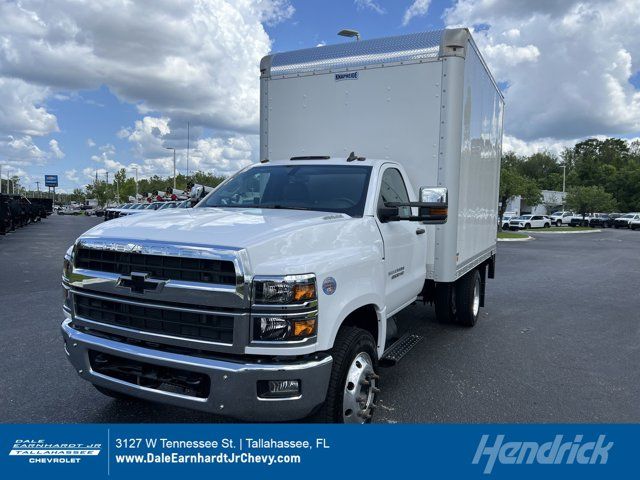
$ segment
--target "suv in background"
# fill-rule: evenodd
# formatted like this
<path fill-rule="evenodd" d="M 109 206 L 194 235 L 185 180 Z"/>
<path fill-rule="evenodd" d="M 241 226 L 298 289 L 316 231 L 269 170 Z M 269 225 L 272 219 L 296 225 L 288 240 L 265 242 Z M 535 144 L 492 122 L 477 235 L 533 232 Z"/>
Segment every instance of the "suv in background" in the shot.
<path fill-rule="evenodd" d="M 614 220 L 613 224 L 615 229 L 622 228 L 631 228 L 631 221 L 640 219 L 640 213 L 633 212 L 622 215 Z"/>
<path fill-rule="evenodd" d="M 509 221 L 517 216 L 517 212 L 505 212 L 502 217 L 501 222 L 501 226 L 503 230 L 505 230 L 509 228 Z"/>
<path fill-rule="evenodd" d="M 551 221 L 549 217 L 541 215 L 521 215 L 523 216 L 515 217 L 509 221 L 509 228 L 515 230 L 519 229 L 540 228 L 549 228 L 551 225 Z"/>

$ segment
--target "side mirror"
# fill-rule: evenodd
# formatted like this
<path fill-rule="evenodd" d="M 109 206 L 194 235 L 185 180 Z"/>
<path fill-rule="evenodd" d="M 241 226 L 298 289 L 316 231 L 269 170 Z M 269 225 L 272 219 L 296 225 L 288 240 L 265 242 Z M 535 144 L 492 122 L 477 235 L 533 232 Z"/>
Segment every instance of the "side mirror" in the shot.
<path fill-rule="evenodd" d="M 382 206 L 378 208 L 378 215 L 380 222 L 385 223 L 387 222 L 400 220 L 399 211 L 399 207 L 393 206 Z"/>
<path fill-rule="evenodd" d="M 448 215 L 448 192 L 446 188 L 442 187 L 420 187 L 420 202 L 386 202 L 384 207 L 378 209 L 379 218 L 383 221 L 383 215 L 387 214 L 391 215 L 391 208 L 395 209 L 395 216 L 389 216 L 386 221 L 400 220 L 417 221 L 427 224 L 442 224 L 446 223 Z M 404 217 L 399 217 L 399 207 L 417 207 L 420 213 L 416 216 Z"/>
<path fill-rule="evenodd" d="M 419 216 L 425 224 L 442 224 L 446 223 L 448 216 L 448 189 L 444 187 L 420 187 L 420 203 L 423 205 L 419 207 Z"/>

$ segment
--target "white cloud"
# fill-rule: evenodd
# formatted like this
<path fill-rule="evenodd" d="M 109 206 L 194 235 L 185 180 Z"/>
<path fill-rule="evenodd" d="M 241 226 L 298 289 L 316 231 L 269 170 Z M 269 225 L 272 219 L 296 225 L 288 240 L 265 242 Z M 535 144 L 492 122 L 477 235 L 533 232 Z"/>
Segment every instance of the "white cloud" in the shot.
<path fill-rule="evenodd" d="M 88 138 L 86 141 L 87 146 L 91 148 L 95 147 L 96 145 L 95 141 L 91 138 Z"/>
<path fill-rule="evenodd" d="M 72 169 L 65 171 L 65 176 L 67 179 L 77 185 L 80 181 L 78 175 L 78 173 L 76 169 Z"/>
<path fill-rule="evenodd" d="M 379 14 L 386 14 L 386 10 L 376 2 L 373 0 L 353 0 L 359 10 L 369 9 Z"/>
<path fill-rule="evenodd" d="M 53 132 L 58 131 L 57 119 L 54 115 L 46 111 L 42 104 L 50 92 L 48 88 L 29 84 L 22 80 L 13 78 L 3 78 L 0 72 L 0 120 L 0 133 L 16 135 L 26 135 L 35 136 L 46 135 Z M 3 39 L 0 32 L 0 52 L 2 49 L 2 43 Z M 2 70 L 2 59 L 0 55 L 0 71 Z M 2 18 L 2 8 L 0 8 L 0 18 Z M 0 31 L 5 20 L 0 23 Z"/>
<path fill-rule="evenodd" d="M 447 25 L 483 26 L 473 34 L 498 82 L 506 82 L 505 143 L 523 151 L 546 145 L 554 148 L 587 137 L 601 135 L 625 136 L 640 131 L 640 93 L 629 81 L 640 64 L 640 0 L 595 0 L 585 3 L 578 0 L 532 2 L 524 0 L 461 0 L 446 12 L 444 18 Z"/>
<path fill-rule="evenodd" d="M 57 140 L 53 139 L 52 138 L 49 142 L 49 144 L 50 150 L 53 156 L 57 159 L 61 159 L 65 157 L 65 154 L 61 149 Z"/>
<path fill-rule="evenodd" d="M 414 0 L 412 4 L 407 8 L 403 16 L 402 25 L 405 26 L 409 24 L 413 18 L 426 15 L 428 11 L 430 4 L 430 0 Z"/>
<path fill-rule="evenodd" d="M 9 135 L 5 137 L 0 137 L 0 158 L 2 158 L 2 163 L 15 166 L 26 166 L 34 164 L 41 165 L 45 163 L 48 154 L 37 146 L 33 141 L 32 137 L 28 135 L 18 136 Z"/>
<path fill-rule="evenodd" d="M 1 2 L 0 11 L 0 77 L 13 84 L 6 91 L 19 87 L 30 91 L 14 95 L 17 103 L 23 107 L 23 121 L 14 120 L 14 130 L 34 135 L 42 135 L 56 130 L 55 116 L 38 106 L 50 90 L 71 91 L 108 86 L 120 99 L 137 105 L 140 112 L 160 112 L 175 120 L 188 118 L 195 124 L 224 130 L 256 131 L 258 122 L 258 67 L 260 58 L 270 51 L 271 42 L 261 23 L 276 23 L 291 17 L 294 11 L 287 0 L 192 0 L 144 2 L 114 2 L 47 0 L 24 0 L 20 2 Z"/>

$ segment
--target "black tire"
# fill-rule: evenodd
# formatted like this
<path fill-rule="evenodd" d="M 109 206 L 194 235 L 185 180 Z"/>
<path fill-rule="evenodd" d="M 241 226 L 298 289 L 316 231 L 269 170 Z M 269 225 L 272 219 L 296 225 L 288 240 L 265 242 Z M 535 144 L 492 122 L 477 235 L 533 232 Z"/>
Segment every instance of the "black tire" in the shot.
<path fill-rule="evenodd" d="M 531 224 L 527 223 L 526 225 L 525 223 L 525 229 L 529 229 L 531 228 Z"/>
<path fill-rule="evenodd" d="M 616 229 L 619 229 L 619 225 L 615 224 L 617 225 L 614 225 L 615 230 Z"/>
<path fill-rule="evenodd" d="M 457 321 L 455 295 L 455 291 L 454 284 L 448 283 L 436 283 L 434 303 L 436 318 L 439 323 L 448 324 L 456 323 Z"/>
<path fill-rule="evenodd" d="M 544 226 L 544 228 L 550 228 L 551 226 L 551 224 L 549 223 L 545 223 Z"/>
<path fill-rule="evenodd" d="M 563 221 L 560 220 L 556 221 L 556 225 L 557 227 L 561 227 L 562 226 L 562 222 Z"/>
<path fill-rule="evenodd" d="M 456 297 L 455 295 L 458 322 L 463 326 L 472 327 L 476 324 L 479 314 L 479 306 L 481 291 L 481 278 L 478 270 L 474 269 L 456 282 Z M 475 307 L 476 294 L 478 303 Z"/>
<path fill-rule="evenodd" d="M 119 400 L 137 400 L 137 398 L 120 392 L 116 391 L 97 385 L 93 385 L 99 392 L 106 396 Z"/>
<path fill-rule="evenodd" d="M 373 361 L 375 371 L 378 362 L 376 344 L 372 334 L 365 330 L 354 326 L 343 326 L 339 331 L 331 352 L 333 359 L 332 369 L 326 398 L 324 403 L 317 412 L 316 418 L 322 423 L 344 423 L 343 414 L 343 398 L 347 374 L 352 363 L 359 353 L 366 352 Z M 370 418 L 364 423 L 371 423 Z"/>

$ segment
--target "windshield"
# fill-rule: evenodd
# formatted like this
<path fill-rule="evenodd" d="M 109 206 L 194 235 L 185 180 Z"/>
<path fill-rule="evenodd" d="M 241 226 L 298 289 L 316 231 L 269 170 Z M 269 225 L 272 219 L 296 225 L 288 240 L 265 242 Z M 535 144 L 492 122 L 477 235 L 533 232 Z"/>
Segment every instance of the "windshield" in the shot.
<path fill-rule="evenodd" d="M 533 217 L 530 215 L 525 215 L 518 218 L 525 220 L 530 219 Z"/>
<path fill-rule="evenodd" d="M 633 218 L 634 216 L 634 214 L 625 214 L 624 216 L 623 214 L 621 218 Z"/>
<path fill-rule="evenodd" d="M 236 175 L 209 195 L 198 207 L 215 207 L 293 209 L 345 213 L 355 218 L 363 215 L 371 166 L 339 165 L 291 165 L 287 164 L 251 168 Z"/>

